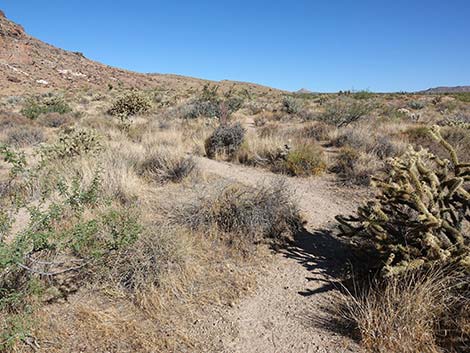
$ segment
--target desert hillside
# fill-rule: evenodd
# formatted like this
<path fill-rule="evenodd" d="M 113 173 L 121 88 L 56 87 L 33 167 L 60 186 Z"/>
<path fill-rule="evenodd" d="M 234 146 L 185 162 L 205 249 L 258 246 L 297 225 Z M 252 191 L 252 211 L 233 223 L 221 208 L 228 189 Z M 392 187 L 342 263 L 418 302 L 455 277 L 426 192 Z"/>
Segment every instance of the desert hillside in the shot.
<path fill-rule="evenodd" d="M 22 26 L 15 23 L 8 19 L 3 12 L 0 12 L 0 94 L 13 94 L 26 91 L 33 92 L 43 92 L 60 89 L 71 90 L 90 87 L 99 90 L 106 89 L 110 86 L 125 88 L 134 88 L 147 89 L 151 88 L 198 89 L 211 81 L 175 75 L 151 74 L 143 74 L 112 67 L 87 59 L 82 53 L 63 50 L 43 42 L 27 34 Z M 226 80 L 218 83 L 222 90 L 234 87 L 262 92 L 273 91 L 269 88 L 250 83 L 236 82 Z"/>
<path fill-rule="evenodd" d="M 465 353 L 470 345 L 470 93 L 379 93 L 360 91 L 319 94 L 305 89 L 291 93 L 243 82 L 215 82 L 173 75 L 141 74 L 110 67 L 87 59 L 82 54 L 64 51 L 35 39 L 0 13 L 0 352 L 13 353 L 103 352 L 124 353 L 186 352 L 217 353 L 313 352 L 324 353 Z"/>

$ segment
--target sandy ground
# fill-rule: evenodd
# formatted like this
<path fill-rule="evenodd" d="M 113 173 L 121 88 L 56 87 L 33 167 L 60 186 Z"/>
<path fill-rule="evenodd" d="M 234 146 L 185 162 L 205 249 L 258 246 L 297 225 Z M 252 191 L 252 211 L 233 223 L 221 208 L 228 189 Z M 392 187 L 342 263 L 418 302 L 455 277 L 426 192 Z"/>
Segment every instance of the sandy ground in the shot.
<path fill-rule="evenodd" d="M 258 286 L 254 293 L 226 310 L 219 310 L 214 316 L 212 324 L 219 335 L 219 351 L 235 353 L 274 352 L 284 353 L 293 352 L 359 352 L 359 347 L 352 340 L 337 333 L 325 324 L 329 315 L 325 308 L 331 301 L 337 290 L 335 284 L 337 271 L 343 263 L 345 248 L 328 230 L 333 224 L 335 215 L 352 212 L 360 200 L 360 192 L 337 187 L 330 175 L 314 178 L 292 178 L 276 175 L 264 170 L 201 158 L 197 158 L 199 168 L 205 172 L 250 185 L 269 182 L 277 178 L 282 178 L 295 195 L 307 224 L 305 231 L 297 235 L 294 244 L 272 255 L 270 263 L 258 274 Z"/>

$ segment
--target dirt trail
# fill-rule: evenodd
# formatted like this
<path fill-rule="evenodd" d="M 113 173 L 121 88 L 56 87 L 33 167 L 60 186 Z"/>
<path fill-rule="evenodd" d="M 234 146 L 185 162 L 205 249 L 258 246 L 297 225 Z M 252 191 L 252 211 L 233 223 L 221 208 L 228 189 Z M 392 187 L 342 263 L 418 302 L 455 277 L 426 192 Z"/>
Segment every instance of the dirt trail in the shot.
<path fill-rule="evenodd" d="M 353 191 L 340 189 L 332 181 L 330 176 L 304 179 L 279 176 L 264 170 L 210 160 L 203 158 L 197 158 L 200 170 L 250 185 L 272 180 L 276 178 L 283 178 L 295 194 L 304 217 L 307 221 L 306 231 L 296 237 L 294 245 L 272 256 L 272 262 L 259 277 L 258 287 L 254 294 L 246 298 L 225 313 L 224 322 L 230 322 L 231 331 L 222 337 L 224 352 L 250 353 L 261 352 L 277 352 L 281 353 L 296 352 L 323 352 L 327 353 L 340 352 L 358 352 L 359 348 L 350 340 L 321 325 L 328 314 L 324 308 L 330 301 L 335 290 L 335 272 L 343 263 L 344 247 L 327 230 L 334 220 L 334 216 L 341 213 L 348 213 L 354 210 L 359 200 Z"/>

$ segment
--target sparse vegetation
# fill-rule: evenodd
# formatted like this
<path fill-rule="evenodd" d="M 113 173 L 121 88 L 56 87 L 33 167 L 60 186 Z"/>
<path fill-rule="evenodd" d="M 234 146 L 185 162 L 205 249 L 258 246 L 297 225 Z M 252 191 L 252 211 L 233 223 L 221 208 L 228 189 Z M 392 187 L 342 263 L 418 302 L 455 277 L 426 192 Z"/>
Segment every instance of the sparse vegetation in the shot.
<path fill-rule="evenodd" d="M 7 352 L 28 350 L 31 344 L 59 351 L 167 351 L 222 351 L 221 346 L 207 348 L 208 337 L 199 335 L 213 304 L 239 311 L 237 301 L 252 289 L 261 263 L 271 266 L 267 248 L 285 251 L 287 271 L 294 257 L 303 264 L 314 258 L 319 267 L 328 266 L 331 258 L 340 264 L 352 263 L 339 306 L 341 319 L 366 350 L 387 352 L 444 351 L 464 352 L 469 341 L 468 212 L 469 111 L 465 101 L 450 95 L 389 94 L 347 91 L 336 94 L 292 94 L 220 83 L 126 91 L 119 81 L 103 91 L 89 90 L 49 94 L 33 99 L 14 97 L 0 102 L 0 157 L 0 346 Z M 342 242 L 313 226 L 325 224 L 342 210 L 350 209 L 374 189 L 378 195 L 351 217 L 339 217 Z M 282 287 L 286 281 L 270 269 L 268 275 Z M 440 127 L 430 133 L 429 126 L 437 123 Z M 303 198 L 293 201 L 293 192 Z M 277 304 L 264 302 L 267 309 Z"/>
<path fill-rule="evenodd" d="M 42 114 L 51 113 L 65 114 L 71 112 L 72 110 L 68 104 L 62 99 L 58 97 L 49 97 L 45 98 L 31 98 L 27 100 L 21 111 L 24 116 L 32 120 L 34 120 L 41 116 Z"/>

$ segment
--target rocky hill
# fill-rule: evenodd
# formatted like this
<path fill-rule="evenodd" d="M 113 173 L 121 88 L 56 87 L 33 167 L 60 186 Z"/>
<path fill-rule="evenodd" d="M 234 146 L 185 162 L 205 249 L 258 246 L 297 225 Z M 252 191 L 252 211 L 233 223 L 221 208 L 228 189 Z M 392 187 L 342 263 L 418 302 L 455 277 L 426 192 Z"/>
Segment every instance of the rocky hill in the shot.
<path fill-rule="evenodd" d="M 96 89 L 106 89 L 110 84 L 114 87 L 137 87 L 142 89 L 164 87 L 195 89 L 210 81 L 176 75 L 154 74 L 143 74 L 112 67 L 87 59 L 82 53 L 63 50 L 43 42 L 27 34 L 22 26 L 11 22 L 0 9 L 0 95 L 13 94 L 22 94 L 26 91 L 34 93 L 60 89 L 74 89 L 88 87 Z M 223 88 L 234 86 L 260 92 L 272 91 L 273 89 L 264 86 L 248 83 L 223 80 L 218 83 Z"/>
<path fill-rule="evenodd" d="M 470 92 L 470 86 L 461 86 L 447 87 L 441 86 L 443 87 L 438 87 L 432 88 L 419 92 L 420 93 L 434 94 L 453 93 L 463 93 Z"/>

